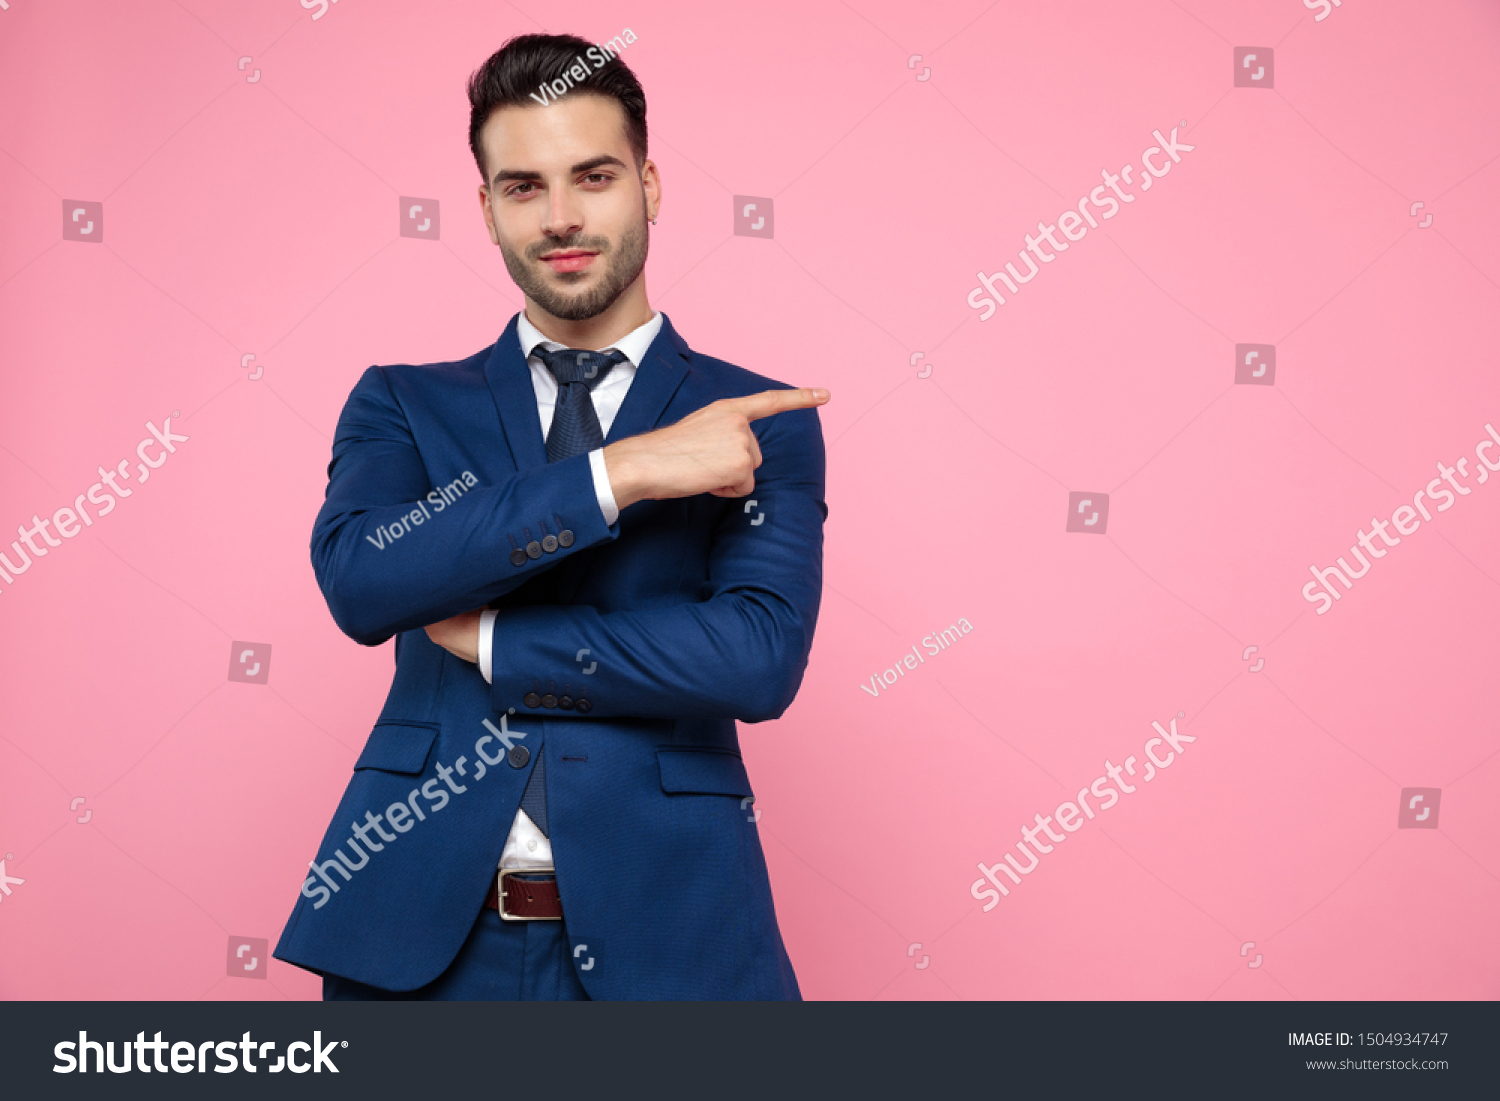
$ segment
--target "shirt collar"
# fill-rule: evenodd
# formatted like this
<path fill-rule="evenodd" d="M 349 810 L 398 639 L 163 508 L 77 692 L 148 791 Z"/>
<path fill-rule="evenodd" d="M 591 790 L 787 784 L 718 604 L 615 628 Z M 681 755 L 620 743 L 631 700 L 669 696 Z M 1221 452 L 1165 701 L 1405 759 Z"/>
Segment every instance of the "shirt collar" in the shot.
<path fill-rule="evenodd" d="M 658 333 L 663 322 L 663 315 L 657 310 L 648 321 L 601 351 L 617 350 L 624 354 L 631 364 L 638 369 L 645 355 Z M 545 345 L 549 351 L 566 346 L 546 338 L 530 321 L 523 310 L 517 314 L 517 332 L 524 358 L 529 358 L 537 345 Z"/>

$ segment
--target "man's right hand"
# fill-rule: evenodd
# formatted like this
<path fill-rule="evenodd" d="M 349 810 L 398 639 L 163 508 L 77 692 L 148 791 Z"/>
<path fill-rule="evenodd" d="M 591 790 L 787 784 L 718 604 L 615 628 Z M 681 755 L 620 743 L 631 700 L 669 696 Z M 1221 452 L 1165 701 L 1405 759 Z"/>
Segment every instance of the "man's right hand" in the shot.
<path fill-rule="evenodd" d="M 639 500 L 680 498 L 707 492 L 723 497 L 743 497 L 754 491 L 754 472 L 763 459 L 749 422 L 787 410 L 812 407 L 828 402 L 830 395 L 826 389 L 811 389 L 777 389 L 735 398 L 720 399 L 690 414 L 673 425 L 616 442 L 602 449 L 612 494 L 620 511 Z"/>

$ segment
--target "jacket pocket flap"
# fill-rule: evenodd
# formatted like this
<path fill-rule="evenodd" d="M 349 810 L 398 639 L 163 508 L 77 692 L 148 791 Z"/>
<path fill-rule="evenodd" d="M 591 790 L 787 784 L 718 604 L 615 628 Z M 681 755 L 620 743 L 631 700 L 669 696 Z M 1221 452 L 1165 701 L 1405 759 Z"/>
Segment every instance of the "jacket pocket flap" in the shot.
<path fill-rule="evenodd" d="M 363 751 L 354 766 L 355 770 L 369 768 L 417 775 L 424 770 L 427 758 L 438 733 L 438 725 L 433 723 L 393 721 L 377 723 L 367 741 Z"/>
<path fill-rule="evenodd" d="M 746 769 L 740 756 L 729 751 L 710 748 L 661 748 L 657 750 L 661 786 L 664 792 L 680 792 L 730 795 L 744 797 L 753 796 Z"/>

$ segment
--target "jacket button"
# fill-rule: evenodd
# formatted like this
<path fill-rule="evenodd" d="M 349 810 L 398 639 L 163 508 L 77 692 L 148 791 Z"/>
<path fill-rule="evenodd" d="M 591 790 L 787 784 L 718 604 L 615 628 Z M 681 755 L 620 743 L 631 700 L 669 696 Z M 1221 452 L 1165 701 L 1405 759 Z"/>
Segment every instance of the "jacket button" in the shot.
<path fill-rule="evenodd" d="M 586 713 L 590 711 L 593 705 L 585 698 L 581 698 L 576 701 L 576 708 L 581 713 Z"/>
<path fill-rule="evenodd" d="M 522 768 L 528 763 L 530 756 L 529 750 L 523 745 L 516 745 L 511 748 L 508 753 L 508 762 L 512 768 L 518 769 Z"/>
<path fill-rule="evenodd" d="M 526 563 L 528 557 L 525 551 L 518 548 L 513 550 L 510 554 L 510 560 L 514 566 L 520 567 Z"/>
<path fill-rule="evenodd" d="M 557 538 L 559 545 L 565 548 L 573 545 L 574 539 L 574 535 L 570 529 L 564 529 L 558 534 Z"/>
<path fill-rule="evenodd" d="M 549 693 L 541 697 L 540 703 L 542 707 L 551 709 L 557 707 L 558 701 L 555 695 Z"/>
<path fill-rule="evenodd" d="M 523 699 L 524 704 L 531 709 L 539 706 L 541 702 L 541 698 L 536 692 L 530 692 L 525 695 Z"/>
<path fill-rule="evenodd" d="M 548 534 L 542 539 L 541 543 L 543 550 L 548 553 L 555 552 L 558 546 L 558 537 Z"/>
<path fill-rule="evenodd" d="M 540 542 L 533 540 L 526 544 L 525 553 L 529 558 L 534 559 L 539 558 L 542 553 L 542 548 Z"/>
<path fill-rule="evenodd" d="M 573 709 L 575 706 L 575 702 L 569 695 L 564 695 L 558 699 L 558 706 L 562 709 Z"/>

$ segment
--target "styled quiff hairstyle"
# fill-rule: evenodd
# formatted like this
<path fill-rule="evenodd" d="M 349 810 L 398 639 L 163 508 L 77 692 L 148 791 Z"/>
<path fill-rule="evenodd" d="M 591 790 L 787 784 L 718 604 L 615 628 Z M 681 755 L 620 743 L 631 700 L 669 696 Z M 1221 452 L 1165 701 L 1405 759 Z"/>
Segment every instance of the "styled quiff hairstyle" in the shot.
<path fill-rule="evenodd" d="M 480 138 L 482 129 L 494 110 L 512 106 L 539 106 L 537 97 L 540 87 L 565 78 L 572 92 L 608 97 L 619 103 L 625 114 L 625 134 L 639 171 L 647 157 L 646 99 L 638 79 L 607 42 L 598 47 L 574 35 L 527 34 L 510 39 L 467 79 L 467 92 L 470 104 L 469 144 L 484 183 L 490 182 Z M 581 82 L 567 72 L 581 61 L 588 74 Z M 602 66 L 594 68 L 590 51 L 608 58 Z"/>

